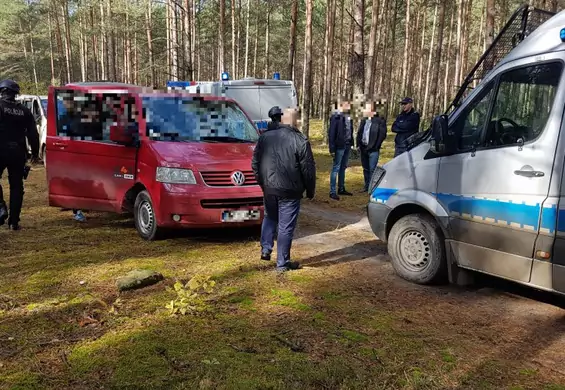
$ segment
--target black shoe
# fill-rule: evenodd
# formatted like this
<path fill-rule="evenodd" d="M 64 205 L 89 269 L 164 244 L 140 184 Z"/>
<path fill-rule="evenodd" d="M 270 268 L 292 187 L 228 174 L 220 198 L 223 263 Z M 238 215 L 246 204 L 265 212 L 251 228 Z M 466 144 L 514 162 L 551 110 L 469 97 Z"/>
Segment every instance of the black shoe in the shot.
<path fill-rule="evenodd" d="M 288 271 L 301 269 L 301 267 L 299 263 L 297 262 L 287 262 L 284 267 L 280 268 L 278 267 L 277 266 L 276 271 L 281 273 L 288 272 Z"/>
<path fill-rule="evenodd" d="M 353 194 L 345 190 L 340 190 L 339 192 L 338 190 L 338 195 L 347 196 L 353 196 Z"/>
<path fill-rule="evenodd" d="M 272 260 L 271 259 L 271 255 L 272 251 L 264 250 L 262 250 L 261 255 L 261 260 L 268 261 Z"/>
<path fill-rule="evenodd" d="M 339 201 L 340 199 L 340 197 L 336 194 L 330 194 L 330 198 L 334 200 Z"/>
<path fill-rule="evenodd" d="M 9 230 L 13 231 L 17 231 L 21 230 L 21 226 L 18 224 L 10 224 L 9 226 Z"/>

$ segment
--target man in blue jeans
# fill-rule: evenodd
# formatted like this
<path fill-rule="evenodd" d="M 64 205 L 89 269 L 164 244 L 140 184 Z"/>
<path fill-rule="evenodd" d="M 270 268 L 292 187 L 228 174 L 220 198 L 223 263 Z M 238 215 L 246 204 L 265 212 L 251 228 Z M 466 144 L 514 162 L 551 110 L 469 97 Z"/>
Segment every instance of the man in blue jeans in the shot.
<path fill-rule="evenodd" d="M 350 102 L 346 99 L 341 99 L 339 108 L 331 117 L 328 132 L 329 151 L 333 158 L 333 165 L 330 177 L 330 198 L 339 201 L 340 199 L 339 195 L 346 196 L 352 196 L 352 194 L 345 189 L 345 171 L 348 165 L 350 150 L 354 144 L 353 131 L 353 123 L 350 114 L 351 107 Z"/>
<path fill-rule="evenodd" d="M 385 119 L 379 116 L 378 111 L 382 111 L 383 105 L 381 102 L 368 102 L 365 106 L 364 118 L 362 120 L 358 129 L 356 143 L 360 152 L 363 169 L 364 179 L 364 187 L 362 192 L 367 192 L 369 188 L 371 178 L 378 163 L 380 151 L 382 144 L 386 138 L 387 131 Z"/>
<path fill-rule="evenodd" d="M 260 137 L 254 151 L 252 163 L 252 168 L 259 184 L 263 190 L 264 196 L 265 216 L 263 222 L 261 236 L 261 260 L 271 261 L 271 254 L 273 249 L 275 236 L 278 229 L 277 242 L 277 270 L 283 272 L 300 268 L 300 264 L 291 261 L 290 251 L 300 209 L 300 203 L 305 191 L 308 199 L 313 199 L 315 194 L 316 172 L 314 159 L 310 144 L 306 137 L 296 128 L 298 111 L 291 109 L 287 110 L 284 114 L 280 108 L 275 106 L 268 112 L 273 124 Z"/>

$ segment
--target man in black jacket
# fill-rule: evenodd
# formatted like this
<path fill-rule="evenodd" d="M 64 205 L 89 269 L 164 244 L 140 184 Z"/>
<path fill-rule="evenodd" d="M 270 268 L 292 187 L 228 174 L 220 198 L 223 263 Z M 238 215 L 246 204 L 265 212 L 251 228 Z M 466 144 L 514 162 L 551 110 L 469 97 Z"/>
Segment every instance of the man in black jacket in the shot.
<path fill-rule="evenodd" d="M 350 114 L 351 105 L 346 99 L 341 99 L 339 110 L 334 113 L 331 117 L 328 132 L 329 151 L 333 158 L 333 165 L 330 177 L 330 198 L 336 200 L 340 200 L 339 195 L 348 196 L 353 195 L 345 189 L 345 173 L 348 163 L 351 146 L 354 146 L 353 123 Z M 337 103 L 335 108 L 337 109 Z"/>
<path fill-rule="evenodd" d="M 27 157 L 26 137 L 31 149 L 33 162 L 38 162 L 39 146 L 39 139 L 35 122 L 33 115 L 29 109 L 15 100 L 16 95 L 20 92 L 19 85 L 11 80 L 0 81 L 0 178 L 6 168 L 8 172 L 8 179 L 10 187 L 10 204 L 9 219 L 1 185 L 0 187 L 0 225 L 4 224 L 7 218 L 10 230 L 19 230 L 20 215 L 23 201 L 24 190 L 23 186 L 24 172 Z"/>
<path fill-rule="evenodd" d="M 420 121 L 420 114 L 416 112 L 413 106 L 413 99 L 408 97 L 399 102 L 402 106 L 402 111 L 398 116 L 392 126 L 392 132 L 396 133 L 395 142 L 395 153 L 394 157 L 398 156 L 406 151 L 406 142 L 408 138 L 419 131 Z"/>
<path fill-rule="evenodd" d="M 386 138 L 387 131 L 385 119 L 379 116 L 377 111 L 382 105 L 377 106 L 376 102 L 368 102 L 365 107 L 365 114 L 360 124 L 357 134 L 357 145 L 360 152 L 364 178 L 364 188 L 362 192 L 367 192 L 369 187 L 370 181 L 379 159 L 380 150 L 383 142 Z"/>
<path fill-rule="evenodd" d="M 277 270 L 282 272 L 300 268 L 299 264 L 291 261 L 290 253 L 294 232 L 297 222 L 302 197 L 305 191 L 308 199 L 313 199 L 315 194 L 316 172 L 314 159 L 310 144 L 306 137 L 295 127 L 297 122 L 297 111 L 289 109 L 284 113 L 282 121 L 276 127 L 272 126 L 260 136 L 253 155 L 252 168 L 264 194 L 265 217 L 263 222 L 261 236 L 261 260 L 270 260 L 274 243 L 275 233 L 278 227 L 277 246 Z M 273 107 L 269 113 L 269 117 L 283 113 L 279 107 Z"/>

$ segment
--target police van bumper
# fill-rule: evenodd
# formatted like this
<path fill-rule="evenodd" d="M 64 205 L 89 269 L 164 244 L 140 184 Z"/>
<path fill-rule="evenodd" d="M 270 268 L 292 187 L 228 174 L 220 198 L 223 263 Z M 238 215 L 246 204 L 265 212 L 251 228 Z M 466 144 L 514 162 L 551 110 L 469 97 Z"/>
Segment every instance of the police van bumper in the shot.
<path fill-rule="evenodd" d="M 369 223 L 373 232 L 382 242 L 387 243 L 387 223 L 386 223 L 392 209 L 383 203 L 370 202 L 367 206 L 367 215 Z"/>

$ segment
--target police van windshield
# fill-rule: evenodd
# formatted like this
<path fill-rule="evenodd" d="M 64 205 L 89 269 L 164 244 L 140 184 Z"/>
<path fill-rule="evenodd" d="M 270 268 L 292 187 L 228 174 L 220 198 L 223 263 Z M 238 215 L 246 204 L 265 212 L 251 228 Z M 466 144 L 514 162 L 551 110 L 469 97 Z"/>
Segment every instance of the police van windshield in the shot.
<path fill-rule="evenodd" d="M 143 104 L 143 110 L 146 121 L 147 136 L 152 140 L 163 141 L 190 142 L 247 142 L 252 143 L 257 141 L 259 136 L 256 129 L 241 110 L 233 103 L 222 101 L 212 101 L 199 98 L 171 96 L 148 96 L 142 98 Z"/>

